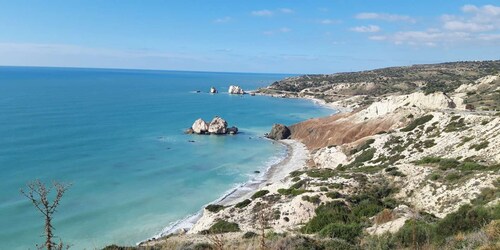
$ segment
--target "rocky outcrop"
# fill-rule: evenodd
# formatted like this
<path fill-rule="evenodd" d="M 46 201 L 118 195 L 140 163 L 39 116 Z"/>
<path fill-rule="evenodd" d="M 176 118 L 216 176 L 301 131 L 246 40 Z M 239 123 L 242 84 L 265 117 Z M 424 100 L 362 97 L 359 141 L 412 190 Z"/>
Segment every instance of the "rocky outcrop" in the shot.
<path fill-rule="evenodd" d="M 208 127 L 208 132 L 212 134 L 226 134 L 227 130 L 227 122 L 223 119 L 217 116 L 213 118 Z"/>
<path fill-rule="evenodd" d="M 229 134 L 233 135 L 238 133 L 238 128 L 234 126 L 230 127 L 229 128 L 227 122 L 223 119 L 217 116 L 213 118 L 213 120 L 209 123 L 205 122 L 204 120 L 200 118 L 195 121 L 192 126 L 192 127 L 186 130 L 185 133 L 190 134 L 217 134 L 215 135 Z"/>
<path fill-rule="evenodd" d="M 192 132 L 198 134 L 203 134 L 207 132 L 209 127 L 208 125 L 203 119 L 199 118 L 193 124 L 191 128 Z"/>
<path fill-rule="evenodd" d="M 215 94 L 213 93 L 218 93 L 218 91 L 215 87 L 211 87 L 210 92 L 210 93 Z"/>
<path fill-rule="evenodd" d="M 287 139 L 290 137 L 291 133 L 290 129 L 286 126 L 282 124 L 274 124 L 270 132 L 266 137 L 274 140 L 278 140 Z"/>
<path fill-rule="evenodd" d="M 228 90 L 228 93 L 231 94 L 245 94 L 244 90 L 239 86 L 235 85 L 231 85 Z"/>

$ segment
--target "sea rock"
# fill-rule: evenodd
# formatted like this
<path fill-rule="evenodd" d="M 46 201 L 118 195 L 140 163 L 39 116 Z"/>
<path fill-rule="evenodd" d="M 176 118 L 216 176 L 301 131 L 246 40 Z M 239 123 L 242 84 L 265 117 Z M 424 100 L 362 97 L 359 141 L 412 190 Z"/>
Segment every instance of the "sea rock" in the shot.
<path fill-rule="evenodd" d="M 287 139 L 289 138 L 291 134 L 290 129 L 286 126 L 282 124 L 274 124 L 270 132 L 266 137 L 271 139 L 278 140 Z"/>
<path fill-rule="evenodd" d="M 238 128 L 233 126 L 229 128 L 227 128 L 227 133 L 230 134 L 237 134 L 238 132 Z"/>
<path fill-rule="evenodd" d="M 231 85 L 229 88 L 228 93 L 231 94 L 245 94 L 244 90 L 239 86 L 235 85 Z"/>
<path fill-rule="evenodd" d="M 199 118 L 193 124 L 191 128 L 192 129 L 194 133 L 199 134 L 203 134 L 209 131 L 209 126 L 203 119 Z"/>
<path fill-rule="evenodd" d="M 187 134 L 193 134 L 194 132 L 195 131 L 191 128 L 189 128 L 184 132 Z"/>
<path fill-rule="evenodd" d="M 210 123 L 208 126 L 208 132 L 212 134 L 226 134 L 227 132 L 227 122 L 223 119 L 217 116 L 210 122 Z"/>
<path fill-rule="evenodd" d="M 211 93 L 218 93 L 217 89 L 215 87 L 211 87 L 210 92 Z"/>

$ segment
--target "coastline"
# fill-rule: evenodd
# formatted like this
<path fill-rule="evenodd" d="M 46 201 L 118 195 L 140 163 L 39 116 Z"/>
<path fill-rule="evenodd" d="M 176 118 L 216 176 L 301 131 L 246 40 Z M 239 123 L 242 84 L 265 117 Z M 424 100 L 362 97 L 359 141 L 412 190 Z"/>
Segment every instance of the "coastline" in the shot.
<path fill-rule="evenodd" d="M 206 205 L 215 204 L 226 206 L 233 205 L 251 197 L 254 192 L 272 183 L 283 182 L 290 172 L 301 169 L 301 168 L 305 167 L 306 161 L 309 157 L 309 152 L 305 146 L 305 145 L 298 141 L 290 139 L 274 141 L 271 142 L 283 144 L 286 148 L 286 156 L 277 163 L 270 165 L 262 174 L 251 179 L 245 183 L 239 185 L 229 190 L 216 200 L 205 205 L 195 214 L 190 215 L 171 224 L 166 227 L 159 233 L 149 238 L 139 242 L 136 244 L 138 245 L 159 239 L 159 238 L 171 235 L 189 233 L 200 220 L 203 216 Z"/>
<path fill-rule="evenodd" d="M 282 158 L 279 162 L 270 165 L 262 174 L 255 177 L 242 184 L 240 184 L 224 193 L 221 197 L 205 205 L 195 214 L 191 214 L 184 218 L 172 223 L 164 228 L 161 232 L 147 239 L 137 243 L 138 246 L 170 235 L 193 233 L 193 228 L 202 218 L 205 211 L 205 207 L 210 204 L 215 204 L 227 206 L 233 205 L 251 197 L 254 192 L 270 184 L 281 182 L 284 183 L 287 176 L 292 172 L 306 167 L 306 162 L 309 158 L 309 152 L 305 145 L 298 141 L 291 139 L 276 141 L 268 139 L 274 143 L 280 143 L 286 147 L 286 156 Z M 310 101 L 317 105 L 330 109 L 334 111 L 331 115 L 352 111 L 348 108 L 330 103 L 320 99 L 309 97 L 301 97 L 279 96 L 252 92 L 258 95 L 262 95 L 277 98 L 289 98 L 302 99 Z"/>

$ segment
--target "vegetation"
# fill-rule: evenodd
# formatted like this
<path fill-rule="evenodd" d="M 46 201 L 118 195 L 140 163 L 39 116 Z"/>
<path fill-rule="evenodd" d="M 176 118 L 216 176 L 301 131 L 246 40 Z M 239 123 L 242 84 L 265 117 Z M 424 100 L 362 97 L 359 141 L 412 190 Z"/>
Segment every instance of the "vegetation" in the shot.
<path fill-rule="evenodd" d="M 400 130 L 404 132 L 409 132 L 414 130 L 417 127 L 424 124 L 433 119 L 434 116 L 432 115 L 425 115 L 425 116 L 418 118 L 414 120 L 408 125 L 404 128 Z"/>
<path fill-rule="evenodd" d="M 251 199 L 256 199 L 261 197 L 264 196 L 270 192 L 267 190 L 260 190 L 258 191 L 251 196 Z"/>
<path fill-rule="evenodd" d="M 208 233 L 212 234 L 215 233 L 219 233 L 236 232 L 240 231 L 239 225 L 236 223 L 228 222 L 224 220 L 220 220 L 213 224 L 208 231 Z"/>
<path fill-rule="evenodd" d="M 245 199 L 245 200 L 238 203 L 233 207 L 239 208 L 243 208 L 250 204 L 251 202 L 251 200 L 247 199 Z"/>
<path fill-rule="evenodd" d="M 47 187 L 47 185 L 43 183 L 39 180 L 36 180 L 27 184 L 27 190 L 21 189 L 21 194 L 28 198 L 35 207 L 43 216 L 45 221 L 44 234 L 45 241 L 43 245 L 37 246 L 40 249 L 46 248 L 48 250 L 57 249 L 61 249 L 69 247 L 64 244 L 61 240 L 58 244 L 53 240 L 56 238 L 53 233 L 54 228 L 52 222 L 54 214 L 63 196 L 68 189 L 70 185 L 64 184 L 57 182 L 53 182 L 52 187 Z M 55 188 L 55 196 L 51 202 L 50 197 L 52 188 Z"/>
<path fill-rule="evenodd" d="M 211 212 L 216 213 L 225 208 L 224 207 L 223 205 L 215 204 L 210 204 L 205 207 L 205 209 Z"/>

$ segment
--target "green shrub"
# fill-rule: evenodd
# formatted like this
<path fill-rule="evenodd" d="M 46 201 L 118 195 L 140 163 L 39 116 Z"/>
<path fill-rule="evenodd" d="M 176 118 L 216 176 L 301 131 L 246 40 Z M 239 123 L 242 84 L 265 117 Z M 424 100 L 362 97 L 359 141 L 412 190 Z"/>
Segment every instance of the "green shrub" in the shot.
<path fill-rule="evenodd" d="M 335 170 L 327 168 L 322 168 L 320 169 L 311 169 L 306 172 L 306 174 L 310 177 L 316 178 L 327 179 L 338 175 L 338 174 Z"/>
<path fill-rule="evenodd" d="M 267 190 L 260 190 L 258 191 L 252 195 L 251 199 L 256 199 L 261 197 L 264 196 L 270 192 Z"/>
<path fill-rule="evenodd" d="M 423 116 L 412 121 L 409 125 L 402 129 L 400 131 L 407 132 L 414 130 L 417 126 L 424 124 L 433 119 L 433 115 L 425 115 L 427 116 Z"/>
<path fill-rule="evenodd" d="M 471 145 L 469 148 L 472 149 L 476 149 L 474 150 L 478 151 L 487 147 L 488 147 L 489 143 L 488 141 L 484 141 L 478 144 Z"/>
<path fill-rule="evenodd" d="M 212 225 L 208 231 L 210 232 L 208 233 L 219 233 L 236 232 L 240 231 L 239 225 L 236 223 L 228 222 L 224 220 L 219 220 L 214 224 Z"/>
<path fill-rule="evenodd" d="M 301 179 L 301 178 L 297 176 L 298 177 L 293 177 L 292 180 L 294 182 L 300 181 Z"/>
<path fill-rule="evenodd" d="M 341 196 L 343 195 L 338 192 L 334 191 L 333 192 L 329 192 L 325 195 L 328 197 L 332 199 L 335 199 L 343 197 Z"/>
<path fill-rule="evenodd" d="M 423 141 L 423 144 L 425 148 L 429 148 L 434 146 L 436 145 L 433 139 L 429 139 L 431 140 L 427 140 Z"/>
<path fill-rule="evenodd" d="M 376 151 L 376 149 L 374 148 L 370 148 L 370 149 L 363 151 L 360 155 L 355 158 L 354 163 L 360 163 L 368 161 L 372 159 L 373 158 Z"/>
<path fill-rule="evenodd" d="M 482 206 L 473 207 L 467 204 L 459 208 L 459 210 L 455 212 L 449 214 L 444 218 L 437 223 L 437 234 L 443 238 L 454 235 L 459 232 L 469 232 L 479 228 L 489 223 L 492 219 L 492 213 L 486 208 Z"/>
<path fill-rule="evenodd" d="M 214 204 L 210 204 L 205 207 L 205 209 L 211 212 L 216 213 L 225 208 L 224 207 L 223 205 Z"/>
<path fill-rule="evenodd" d="M 320 231 L 329 224 L 334 223 L 345 223 L 350 222 L 351 218 L 350 217 L 350 211 L 346 204 L 342 202 L 338 201 L 332 201 L 325 204 L 320 205 L 319 207 L 315 209 L 316 214 L 310 221 L 306 223 L 302 229 L 302 233 L 316 233 Z"/>
<path fill-rule="evenodd" d="M 295 183 L 291 186 L 291 189 L 298 189 L 302 187 L 306 184 L 306 180 L 301 180 Z"/>
<path fill-rule="evenodd" d="M 444 131 L 447 132 L 452 132 L 464 130 L 466 125 L 464 121 L 464 118 L 461 118 L 457 121 L 453 120 L 453 117 L 452 120 L 445 128 Z"/>
<path fill-rule="evenodd" d="M 458 180 L 462 177 L 459 173 L 455 172 L 450 172 L 452 173 L 447 174 L 445 177 L 446 180 L 450 182 L 452 182 Z"/>
<path fill-rule="evenodd" d="M 319 235 L 323 237 L 337 238 L 345 240 L 351 243 L 354 243 L 359 236 L 361 235 L 362 231 L 362 227 L 360 224 L 354 223 L 345 224 L 341 223 L 331 223 L 326 226 L 321 230 L 319 231 Z"/>
<path fill-rule="evenodd" d="M 303 172 L 301 171 L 295 170 L 297 171 L 294 171 L 290 172 L 290 176 L 293 177 L 297 177 L 303 174 Z"/>
<path fill-rule="evenodd" d="M 432 224 L 422 221 L 417 221 L 412 219 L 405 222 L 404 226 L 395 234 L 395 241 L 405 247 L 416 246 L 420 246 L 431 243 L 433 239 L 434 231 L 434 227 Z"/>
<path fill-rule="evenodd" d="M 242 237 L 245 239 L 248 239 L 253 238 L 258 236 L 258 234 L 254 232 L 250 231 L 246 232 L 245 235 L 244 233 Z"/>
<path fill-rule="evenodd" d="M 354 216 L 358 217 L 370 217 L 375 215 L 384 209 L 383 205 L 380 201 L 373 197 L 366 197 L 357 204 L 357 205 L 352 208 L 352 212 Z"/>
<path fill-rule="evenodd" d="M 240 202 L 235 205 L 236 208 L 241 208 L 245 207 L 251 203 L 251 200 L 247 199 L 244 199 L 246 200 Z"/>
<path fill-rule="evenodd" d="M 324 192 L 328 191 L 328 188 L 323 186 L 321 188 L 320 186 L 320 191 Z"/>

